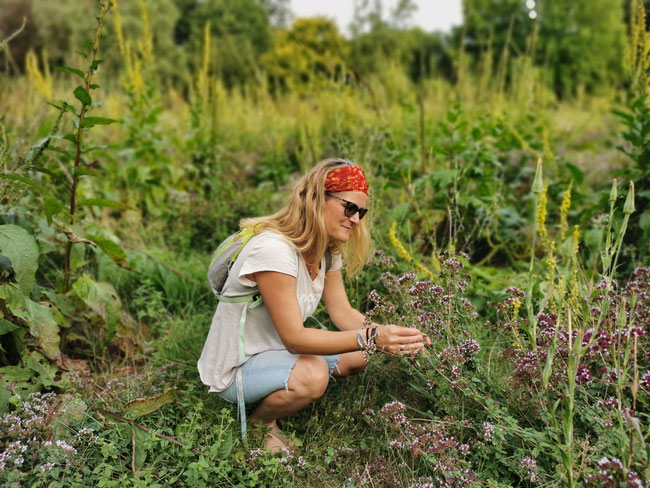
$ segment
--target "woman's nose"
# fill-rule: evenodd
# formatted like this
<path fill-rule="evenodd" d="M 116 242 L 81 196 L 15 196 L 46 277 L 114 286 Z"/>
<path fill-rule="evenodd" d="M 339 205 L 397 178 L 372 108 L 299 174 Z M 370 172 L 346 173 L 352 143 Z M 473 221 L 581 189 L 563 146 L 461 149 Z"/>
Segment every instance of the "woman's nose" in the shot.
<path fill-rule="evenodd" d="M 358 211 L 357 213 L 356 211 L 352 217 L 349 217 L 350 222 L 356 225 L 357 224 L 358 224 L 360 220 Z"/>

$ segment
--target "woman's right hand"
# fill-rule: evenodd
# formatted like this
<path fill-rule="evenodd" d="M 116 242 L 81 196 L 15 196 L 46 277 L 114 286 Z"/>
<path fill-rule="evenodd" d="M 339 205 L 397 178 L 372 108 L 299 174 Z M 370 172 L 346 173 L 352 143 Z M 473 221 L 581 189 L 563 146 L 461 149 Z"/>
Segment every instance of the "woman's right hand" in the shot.
<path fill-rule="evenodd" d="M 429 337 L 415 328 L 403 327 L 392 325 L 378 326 L 375 337 L 375 343 L 378 351 L 393 354 L 413 354 L 421 350 L 426 346 L 431 344 Z"/>

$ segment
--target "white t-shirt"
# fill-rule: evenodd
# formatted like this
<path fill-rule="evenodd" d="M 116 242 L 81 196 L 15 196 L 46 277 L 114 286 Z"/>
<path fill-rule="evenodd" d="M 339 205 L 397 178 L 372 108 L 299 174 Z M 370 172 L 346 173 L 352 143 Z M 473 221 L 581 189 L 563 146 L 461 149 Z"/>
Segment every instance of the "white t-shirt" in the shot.
<path fill-rule="evenodd" d="M 314 313 L 322 295 L 325 277 L 325 257 L 322 258 L 318 276 L 312 281 L 303 259 L 290 242 L 281 234 L 270 231 L 265 231 L 254 237 L 244 246 L 239 256 L 233 265 L 223 290 L 223 294 L 229 296 L 247 295 L 257 290 L 257 284 L 245 276 L 264 271 L 273 271 L 287 274 L 296 278 L 296 292 L 303 322 Z M 240 364 L 238 356 L 239 344 L 238 327 L 242 311 L 246 303 L 233 303 L 219 302 L 198 364 L 198 369 L 202 382 L 210 387 L 210 391 L 223 391 L 229 387 Z M 269 350 L 281 350 L 286 349 L 279 336 L 266 307 L 263 303 L 257 308 L 248 310 L 244 330 L 245 359 L 247 360 L 253 355 Z M 341 255 L 332 255 L 332 262 L 329 271 L 335 271 L 342 267 Z"/>

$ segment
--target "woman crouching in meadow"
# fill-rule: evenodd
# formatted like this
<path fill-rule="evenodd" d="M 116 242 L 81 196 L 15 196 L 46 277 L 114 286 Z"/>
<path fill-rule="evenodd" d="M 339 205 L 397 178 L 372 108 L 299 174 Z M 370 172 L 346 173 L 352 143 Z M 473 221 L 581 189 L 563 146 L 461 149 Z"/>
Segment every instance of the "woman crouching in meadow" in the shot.
<path fill-rule="evenodd" d="M 276 420 L 300 410 L 324 394 L 331 376 L 342 377 L 364 371 L 368 354 L 376 350 L 392 354 L 415 354 L 431 341 L 417 329 L 364 322 L 364 315 L 351 307 L 346 294 L 341 271 L 344 254 L 348 275 L 359 273 L 366 261 L 370 245 L 367 214 L 368 186 L 364 172 L 352 162 L 340 159 L 328 159 L 319 163 L 297 182 L 285 206 L 274 215 L 244 220 L 241 227 L 253 236 L 242 248 L 231 268 L 221 294 L 226 297 L 218 305 L 198 364 L 201 380 L 222 398 L 238 405 L 243 416 L 242 430 L 245 434 L 245 404 L 257 404 L 248 421 L 267 432 L 263 447 L 274 451 L 290 447 Z M 304 327 L 304 322 L 316 309 L 322 296 L 332 322 L 340 331 L 328 331 Z M 261 300 L 253 306 L 237 297 L 261 295 Z"/>

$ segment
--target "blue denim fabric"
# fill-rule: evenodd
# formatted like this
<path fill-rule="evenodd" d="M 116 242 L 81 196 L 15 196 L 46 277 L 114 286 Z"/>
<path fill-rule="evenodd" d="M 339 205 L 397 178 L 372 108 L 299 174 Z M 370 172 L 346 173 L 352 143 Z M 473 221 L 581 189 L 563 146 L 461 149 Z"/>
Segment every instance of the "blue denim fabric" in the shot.
<path fill-rule="evenodd" d="M 290 353 L 286 350 L 271 350 L 252 356 L 239 368 L 243 374 L 244 399 L 246 404 L 257 402 L 276 390 L 288 389 L 288 383 L 289 375 L 300 355 Z M 231 403 L 237 403 L 237 382 L 233 381 L 231 385 L 225 390 L 216 394 Z M 339 360 L 339 354 L 329 356 L 322 356 L 328 363 L 330 376 Z"/>

